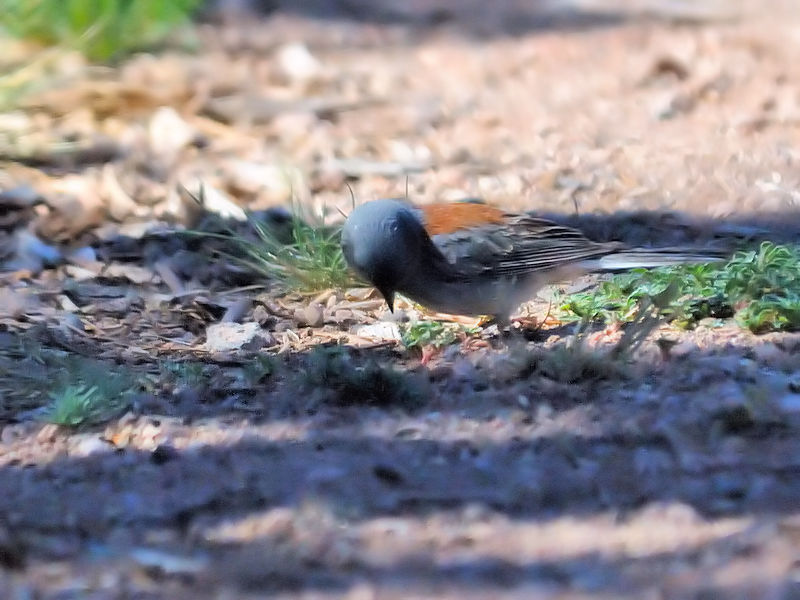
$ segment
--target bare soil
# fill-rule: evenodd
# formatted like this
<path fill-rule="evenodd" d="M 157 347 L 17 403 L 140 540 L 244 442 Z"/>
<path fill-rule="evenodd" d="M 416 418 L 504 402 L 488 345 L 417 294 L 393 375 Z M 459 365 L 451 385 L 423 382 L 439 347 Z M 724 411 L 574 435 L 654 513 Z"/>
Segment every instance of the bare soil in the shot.
<path fill-rule="evenodd" d="M 755 239 L 796 240 L 800 229 L 800 13 L 792 2 L 417 2 L 286 2 L 269 14 L 198 26 L 196 50 L 177 48 L 133 57 L 110 69 L 90 68 L 70 53 L 46 67 L 59 82 L 0 115 L 0 194 L 3 264 L 0 317 L 0 598 L 459 598 L 800 598 L 800 333 L 753 335 L 730 321 L 705 320 L 692 332 L 661 326 L 631 358 L 591 354 L 620 338 L 614 329 L 594 331 L 587 349 L 562 362 L 544 359 L 575 340 L 570 327 L 550 317 L 541 297 L 530 309 L 543 325 L 524 336 L 478 335 L 426 359 L 388 340 L 362 335 L 356 327 L 389 318 L 378 297 L 356 290 L 279 297 L 265 282 L 203 252 L 206 243 L 175 234 L 181 227 L 200 227 L 204 216 L 179 190 L 203 182 L 223 213 L 232 203 L 258 210 L 299 202 L 334 219 L 353 202 L 406 194 L 418 203 L 475 196 L 507 209 L 535 211 L 583 227 L 595 238 L 670 244 Z M 78 357 L 128 371 L 147 382 L 114 419 L 75 429 L 46 424 L 47 389 L 65 363 Z M 400 371 L 413 397 L 366 389 L 359 398 L 308 378 L 319 345 L 345 345 L 351 370 L 375 361 Z M 211 349 L 206 328 L 220 322 L 260 324 L 251 344 Z M 31 47 L 12 46 L 6 56 L 26 56 Z M 669 352 L 659 350 L 658 339 L 674 342 Z M 61 254 L 48 260 L 42 242 Z"/>

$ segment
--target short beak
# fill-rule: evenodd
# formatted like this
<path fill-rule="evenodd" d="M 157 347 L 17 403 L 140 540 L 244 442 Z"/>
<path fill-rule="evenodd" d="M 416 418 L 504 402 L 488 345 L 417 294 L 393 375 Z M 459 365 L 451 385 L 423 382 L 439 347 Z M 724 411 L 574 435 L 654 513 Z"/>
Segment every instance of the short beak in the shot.
<path fill-rule="evenodd" d="M 389 310 L 393 313 L 394 309 L 394 291 L 390 289 L 383 289 L 379 287 L 378 289 L 381 294 L 387 302 Z"/>

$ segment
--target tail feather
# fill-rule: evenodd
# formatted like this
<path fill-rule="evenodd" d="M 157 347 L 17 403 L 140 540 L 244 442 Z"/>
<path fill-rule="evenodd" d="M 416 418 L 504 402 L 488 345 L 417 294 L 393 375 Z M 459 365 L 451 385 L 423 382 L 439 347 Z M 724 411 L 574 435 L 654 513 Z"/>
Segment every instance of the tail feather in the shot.
<path fill-rule="evenodd" d="M 638 268 L 651 268 L 689 264 L 698 264 L 721 261 L 728 258 L 729 253 L 712 249 L 660 248 L 655 249 L 639 248 L 631 248 L 582 262 L 586 268 L 596 271 L 621 271 Z"/>

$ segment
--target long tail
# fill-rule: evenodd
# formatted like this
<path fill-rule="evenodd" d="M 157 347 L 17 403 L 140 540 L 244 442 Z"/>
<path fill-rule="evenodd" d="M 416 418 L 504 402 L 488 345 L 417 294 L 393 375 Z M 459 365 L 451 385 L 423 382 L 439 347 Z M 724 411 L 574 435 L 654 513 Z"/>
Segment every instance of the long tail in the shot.
<path fill-rule="evenodd" d="M 650 249 L 646 248 L 631 248 L 582 262 L 585 268 L 595 271 L 621 271 L 638 268 L 651 268 L 684 264 L 697 264 L 722 261 L 730 256 L 729 252 L 711 249 L 667 248 Z"/>

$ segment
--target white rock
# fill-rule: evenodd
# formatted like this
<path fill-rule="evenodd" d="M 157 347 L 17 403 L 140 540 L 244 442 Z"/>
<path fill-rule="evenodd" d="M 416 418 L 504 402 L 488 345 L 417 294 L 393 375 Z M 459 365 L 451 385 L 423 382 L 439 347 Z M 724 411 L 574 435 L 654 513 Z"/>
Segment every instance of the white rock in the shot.
<path fill-rule="evenodd" d="M 278 74 L 291 82 L 308 82 L 319 77 L 322 71 L 322 65 L 319 61 L 309 50 L 303 43 L 291 43 L 281 47 L 276 54 L 276 65 L 278 70 Z"/>
<path fill-rule="evenodd" d="M 113 446 L 95 434 L 85 434 L 83 435 L 73 436 L 71 441 L 73 445 L 70 451 L 70 456 L 81 457 L 85 457 L 94 454 L 104 452 L 112 452 Z"/>
<path fill-rule="evenodd" d="M 361 337 L 371 338 L 375 338 L 383 340 L 401 340 L 401 335 L 397 323 L 385 321 L 381 321 L 371 324 L 358 326 L 355 330 L 355 334 Z"/>
<path fill-rule="evenodd" d="M 158 109 L 150 120 L 148 131 L 148 140 L 150 147 L 155 154 L 170 160 L 175 159 L 180 151 L 193 142 L 197 135 L 195 129 L 180 116 L 174 108 L 164 106 Z"/>
<path fill-rule="evenodd" d="M 258 323 L 253 322 L 245 323 L 221 322 L 207 327 L 205 349 L 211 352 L 225 352 L 239 349 L 246 344 L 253 341 L 261 333 L 261 329 Z"/>

